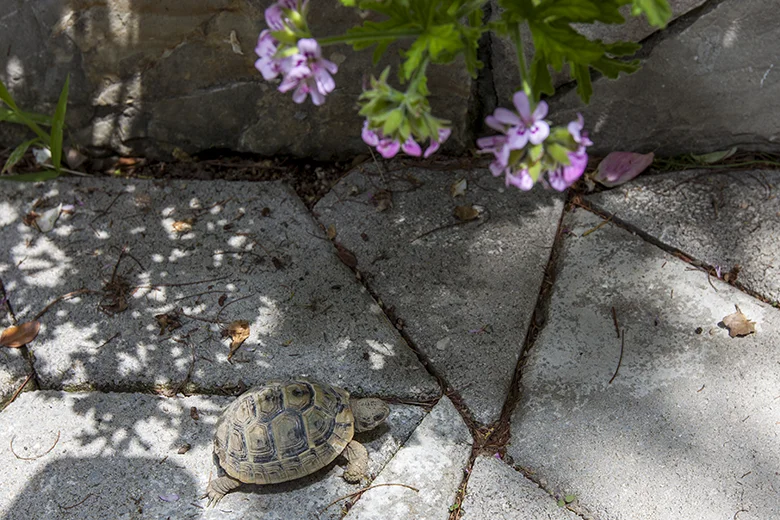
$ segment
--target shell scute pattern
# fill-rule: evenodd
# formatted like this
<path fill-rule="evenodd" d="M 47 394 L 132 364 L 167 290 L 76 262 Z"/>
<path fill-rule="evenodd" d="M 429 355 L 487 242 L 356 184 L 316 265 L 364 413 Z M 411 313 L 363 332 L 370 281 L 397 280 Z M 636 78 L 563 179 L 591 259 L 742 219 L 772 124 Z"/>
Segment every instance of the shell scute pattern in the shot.
<path fill-rule="evenodd" d="M 215 438 L 215 452 L 223 469 L 232 477 L 247 483 L 270 484 L 299 478 L 314 472 L 327 465 L 338 456 L 352 439 L 354 432 L 354 419 L 349 406 L 349 394 L 344 390 L 304 380 L 290 381 L 273 381 L 249 391 L 227 408 L 218 422 Z"/>

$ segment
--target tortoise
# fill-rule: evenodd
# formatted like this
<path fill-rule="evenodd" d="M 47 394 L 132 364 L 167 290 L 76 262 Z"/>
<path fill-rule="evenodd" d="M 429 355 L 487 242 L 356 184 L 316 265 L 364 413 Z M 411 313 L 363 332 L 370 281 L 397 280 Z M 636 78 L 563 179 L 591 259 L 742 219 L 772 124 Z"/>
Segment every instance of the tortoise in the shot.
<path fill-rule="evenodd" d="M 208 497 L 210 506 L 243 483 L 260 484 L 275 484 L 304 477 L 328 465 L 342 452 L 348 462 L 342 477 L 352 484 L 367 476 L 368 453 L 365 447 L 353 439 L 353 434 L 373 429 L 385 421 L 389 413 L 388 404 L 377 398 L 353 399 L 345 389 L 304 379 L 286 380 L 273 380 L 248 390 L 226 408 L 217 423 L 214 439 L 214 456 L 226 474 L 210 482 L 203 498 Z"/>

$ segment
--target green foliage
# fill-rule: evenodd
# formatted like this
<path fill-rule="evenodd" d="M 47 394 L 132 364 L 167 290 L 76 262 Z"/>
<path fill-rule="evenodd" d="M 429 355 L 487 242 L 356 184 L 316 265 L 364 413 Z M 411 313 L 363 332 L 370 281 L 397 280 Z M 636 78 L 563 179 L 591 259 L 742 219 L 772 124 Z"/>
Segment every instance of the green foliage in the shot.
<path fill-rule="evenodd" d="M 10 155 L 3 168 L 2 173 L 10 170 L 20 160 L 30 147 L 35 145 L 47 148 L 51 151 L 52 170 L 0 177 L 0 180 L 19 181 L 37 181 L 53 179 L 60 176 L 63 145 L 63 135 L 69 88 L 69 75 L 62 89 L 53 117 L 27 112 L 20 109 L 4 84 L 0 80 L 0 99 L 7 107 L 0 106 L 0 122 L 5 122 L 25 125 L 33 131 L 37 137 L 24 142 L 17 146 Z M 44 132 L 41 126 L 51 126 L 51 133 Z"/>

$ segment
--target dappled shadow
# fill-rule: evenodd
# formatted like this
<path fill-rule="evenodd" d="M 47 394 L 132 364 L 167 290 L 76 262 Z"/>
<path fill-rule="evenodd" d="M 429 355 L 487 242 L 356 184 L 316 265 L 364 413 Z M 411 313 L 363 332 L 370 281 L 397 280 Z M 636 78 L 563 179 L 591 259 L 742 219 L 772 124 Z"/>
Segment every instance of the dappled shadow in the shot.
<path fill-rule="evenodd" d="M 372 165 L 360 168 L 343 179 L 315 208 L 315 215 L 325 227 L 333 225 L 337 241 L 356 254 L 359 271 L 394 321 L 408 334 L 412 341 L 446 383 L 458 392 L 477 421 L 487 424 L 497 420 L 505 400 L 535 306 L 564 203 L 559 193 L 537 189 L 530 193 L 504 187 L 503 179 L 492 179 L 486 169 L 449 163 L 428 169 L 398 161 L 378 170 Z M 480 217 L 461 221 L 454 215 L 455 207 L 474 208 Z M 464 178 L 468 186 L 463 196 L 452 197 L 451 185 Z"/>
<path fill-rule="evenodd" d="M 581 209 L 563 219 L 567 230 L 547 322 L 532 349 L 522 375 L 522 397 L 512 421 L 512 440 L 508 451 L 518 465 L 553 492 L 574 494 L 590 512 L 601 518 L 631 517 L 641 510 L 643 518 L 675 518 L 704 519 L 730 517 L 740 510 L 745 518 L 774 518 L 780 513 L 773 488 L 780 465 L 776 439 L 778 364 L 776 345 L 780 339 L 780 312 L 734 289 L 623 230 L 607 225 L 586 236 L 582 235 L 603 221 Z M 745 338 L 731 338 L 718 324 L 724 316 L 733 312 L 735 303 L 758 324 L 758 333 Z M 622 358 L 614 322 L 626 334 Z"/>
<path fill-rule="evenodd" d="M 777 261 L 779 249 L 777 238 L 780 233 L 780 172 L 768 170 L 717 172 L 710 170 L 700 170 L 647 176 L 616 190 L 591 197 L 595 205 L 669 247 L 676 248 L 692 258 L 713 267 L 718 267 L 724 275 L 737 266 L 736 281 L 770 301 L 780 302 L 780 265 Z"/>

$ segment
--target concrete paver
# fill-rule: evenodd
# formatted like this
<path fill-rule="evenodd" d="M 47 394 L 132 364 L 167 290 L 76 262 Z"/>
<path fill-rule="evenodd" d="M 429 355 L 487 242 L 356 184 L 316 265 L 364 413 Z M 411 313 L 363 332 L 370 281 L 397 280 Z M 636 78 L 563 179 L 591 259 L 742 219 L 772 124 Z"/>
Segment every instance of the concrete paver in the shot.
<path fill-rule="evenodd" d="M 720 267 L 724 275 L 736 265 L 740 267 L 737 280 L 747 288 L 775 302 L 780 302 L 780 229 L 780 171 L 761 171 L 720 173 L 702 170 L 645 176 L 619 188 L 587 197 L 595 206 L 616 216 L 669 246 L 676 248 L 707 264 Z"/>
<path fill-rule="evenodd" d="M 337 240 L 356 255 L 359 269 L 374 292 L 404 323 L 404 328 L 416 346 L 454 389 L 458 391 L 477 421 L 488 424 L 498 419 L 518 360 L 535 305 L 562 209 L 562 198 L 553 192 L 537 189 L 530 193 L 504 189 L 502 181 L 489 176 L 485 170 L 464 171 L 460 170 L 437 171 L 405 167 L 399 163 L 392 163 L 396 170 L 380 174 L 370 167 L 358 169 L 344 178 L 315 208 L 315 215 L 325 227 L 335 226 Z M 481 218 L 471 222 L 459 222 L 453 215 L 455 206 L 479 206 L 484 212 Z M 450 195 L 450 186 L 464 177 L 469 185 L 464 196 L 455 198 Z M 375 204 L 385 190 L 392 192 L 392 207 L 380 212 Z"/>
<path fill-rule="evenodd" d="M 21 351 L 16 349 L 0 348 L 0 404 L 4 403 L 12 397 L 25 381 L 32 370 L 28 361 L 24 359 Z M 4 326 L 10 326 L 10 322 L 3 321 Z"/>
<path fill-rule="evenodd" d="M 520 518 L 526 518 L 536 520 L 577 520 L 577 515 L 557 505 L 557 501 L 537 485 L 503 462 L 492 457 L 480 456 L 475 461 L 470 474 L 463 503 L 461 520 L 514 520 Z"/>
<path fill-rule="evenodd" d="M 533 346 L 522 376 L 522 398 L 512 418 L 512 434 L 508 454 L 548 489 L 575 495 L 583 508 L 602 520 L 683 518 L 690 520 L 721 518 L 780 518 L 780 507 L 775 494 L 780 457 L 777 425 L 780 415 L 778 396 L 780 353 L 780 311 L 718 281 L 611 223 L 583 236 L 604 221 L 589 212 L 578 210 L 564 217 L 565 236 L 546 325 Z M 718 323 L 735 309 L 735 303 L 756 325 L 756 334 L 734 339 Z M 617 338 L 612 308 L 625 338 L 622 363 L 611 385 L 621 353 L 621 340 Z"/>
<path fill-rule="evenodd" d="M 295 482 L 270 486 L 247 486 L 227 495 L 215 508 L 205 509 L 206 501 L 199 498 L 216 471 L 211 454 L 215 422 L 230 398 L 205 396 L 195 396 L 179 399 L 140 394 L 98 393 L 70 393 L 42 391 L 24 393 L 0 415 L 0 464 L 4 469 L 0 479 L 0 513 L 4 519 L 76 517 L 85 519 L 128 518 L 245 518 L 261 514 L 264 519 L 310 518 L 317 512 L 323 520 L 341 518 L 340 509 L 336 505 L 320 513 L 332 501 L 359 488 L 346 482 L 340 477 L 343 467 L 333 464 L 309 477 Z M 370 435 L 358 437 L 368 449 L 371 463 L 368 471 L 377 474 L 424 417 L 423 408 L 394 404 L 386 425 Z M 183 455 L 177 452 L 185 443 L 192 447 Z M 191 408 L 196 407 L 198 419 L 193 419 Z"/>
<path fill-rule="evenodd" d="M 45 388 L 91 388 L 130 390 L 161 386 L 178 389 L 188 382 L 201 392 L 217 392 L 274 378 L 304 375 L 349 388 L 351 392 L 423 400 L 438 396 L 438 386 L 362 286 L 334 254 L 330 244 L 293 191 L 279 183 L 200 182 L 91 179 L 66 179 L 52 183 L 4 185 L 0 239 L 8 248 L 0 263 L 0 272 L 18 319 L 25 321 L 39 312 L 47 303 L 83 287 L 93 292 L 57 303 L 42 318 L 41 333 L 31 345 L 39 380 Z M 62 204 L 73 205 L 72 214 L 63 214 L 52 231 L 45 234 L 22 223 L 35 201 L 44 199 L 37 212 Z M 228 363 L 229 343 L 219 333 L 232 320 L 248 320 L 251 334 Z M 157 316 L 175 315 L 182 327 L 162 330 Z"/>
<path fill-rule="evenodd" d="M 449 507 L 453 504 L 459 487 L 462 481 L 472 446 L 472 438 L 460 415 L 447 397 L 443 397 L 390 462 L 375 479 L 372 485 L 398 483 L 415 488 L 416 492 L 406 487 L 398 486 L 385 486 L 367 491 L 350 510 L 344 519 L 351 520 L 446 520 L 449 516 Z"/>

